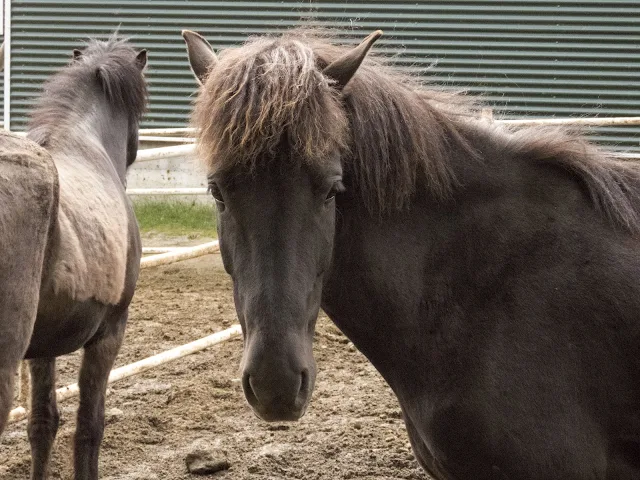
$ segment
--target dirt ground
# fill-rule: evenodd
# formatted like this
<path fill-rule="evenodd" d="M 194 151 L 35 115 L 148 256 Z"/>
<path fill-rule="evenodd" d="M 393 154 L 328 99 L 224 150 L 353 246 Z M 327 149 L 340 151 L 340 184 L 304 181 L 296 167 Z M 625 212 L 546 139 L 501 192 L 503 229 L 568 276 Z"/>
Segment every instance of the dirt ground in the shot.
<path fill-rule="evenodd" d="M 107 422 L 100 460 L 101 478 L 105 480 L 171 480 L 200 478 L 187 472 L 185 457 L 192 451 L 213 449 L 227 453 L 231 469 L 211 475 L 219 479 L 427 479 L 412 456 L 397 400 L 374 369 L 326 317 L 321 317 L 316 333 L 315 352 L 318 365 L 316 388 L 307 414 L 299 423 L 269 424 L 255 418 L 244 398 L 238 376 L 243 342 L 238 338 L 111 385 L 107 399 Z M 223 269 L 218 254 L 166 266 L 143 270 L 132 308 L 126 339 L 117 361 L 117 366 L 127 364 L 229 327 L 236 323 L 230 281 Z M 25 421 L 9 426 L 0 440 L 0 478 L 4 480 L 28 479 L 30 460 Z M 72 479 L 71 458 L 76 400 L 60 403 L 61 424 L 53 454 L 51 479 Z M 79 357 L 78 353 L 58 359 L 59 386 L 75 382 Z"/>

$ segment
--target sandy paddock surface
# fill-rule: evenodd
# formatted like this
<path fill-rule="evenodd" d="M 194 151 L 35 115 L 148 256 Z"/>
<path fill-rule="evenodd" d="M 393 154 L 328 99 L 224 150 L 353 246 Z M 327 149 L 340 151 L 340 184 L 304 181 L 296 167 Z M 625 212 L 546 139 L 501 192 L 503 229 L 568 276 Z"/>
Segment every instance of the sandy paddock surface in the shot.
<path fill-rule="evenodd" d="M 185 457 L 193 451 L 208 450 L 227 455 L 231 468 L 208 477 L 222 479 L 427 479 L 412 455 L 397 401 L 376 371 L 326 317 L 321 317 L 316 333 L 315 351 L 318 367 L 316 388 L 307 415 L 298 423 L 268 424 L 256 418 L 244 400 L 239 378 L 242 339 L 238 338 L 111 385 L 107 399 L 107 424 L 101 453 L 100 478 L 111 480 L 170 480 L 200 478 L 187 472 Z M 132 308 L 126 339 L 115 366 L 124 365 L 224 329 L 236 323 L 230 281 L 223 269 L 218 254 L 175 264 L 143 270 Z M 0 440 L 0 478 L 4 480 L 28 479 L 30 461 L 29 446 L 24 421 L 8 427 Z M 61 424 L 53 454 L 51 479 L 72 479 L 71 458 L 76 400 L 60 403 Z M 58 359 L 59 386 L 74 383 L 78 370 L 78 353 Z"/>

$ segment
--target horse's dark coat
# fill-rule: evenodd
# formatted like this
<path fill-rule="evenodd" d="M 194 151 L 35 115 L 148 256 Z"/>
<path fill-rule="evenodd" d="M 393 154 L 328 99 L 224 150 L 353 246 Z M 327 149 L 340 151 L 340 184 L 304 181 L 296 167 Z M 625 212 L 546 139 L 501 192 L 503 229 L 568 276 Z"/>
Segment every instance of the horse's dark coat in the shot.
<path fill-rule="evenodd" d="M 432 93 L 372 61 L 366 61 L 340 94 L 333 79 L 322 73 L 346 52 L 303 34 L 259 39 L 217 57 L 202 53 L 209 47 L 193 32 L 184 32 L 190 58 L 208 59 L 209 66 L 191 65 L 203 84 L 193 117 L 200 135 L 199 151 L 210 171 L 211 190 L 217 202 L 222 257 L 233 279 L 236 307 L 245 335 L 243 387 L 256 414 L 267 420 L 297 419 L 304 413 L 313 387 L 315 368 L 311 349 L 315 319 L 320 306 L 380 371 L 400 401 L 412 446 L 421 465 L 437 479 L 586 480 L 640 479 L 640 165 L 614 160 L 579 137 L 560 130 L 535 128 L 512 132 L 477 120 L 459 97 Z M 357 61 L 330 70 L 358 69 Z"/>
<path fill-rule="evenodd" d="M 15 222 L 28 226 L 32 220 L 40 225 L 40 230 L 20 229 L 22 245 L 2 249 L 26 272 L 33 272 L 38 279 L 28 283 L 14 277 L 2 280 L 2 285 L 13 284 L 31 296 L 30 311 L 18 316 L 3 315 L 0 319 L 0 343 L 3 347 L 0 366 L 0 400 L 0 433 L 11 405 L 13 377 L 19 360 L 29 357 L 32 376 L 32 398 L 28 431 L 32 449 L 32 479 L 46 479 L 51 449 L 59 425 L 55 396 L 55 357 L 84 347 L 84 352 L 79 379 L 80 402 L 75 440 L 75 479 L 98 479 L 98 455 L 104 427 L 104 401 L 107 378 L 122 342 L 128 311 L 138 277 L 141 249 L 137 223 L 125 191 L 125 171 L 137 155 L 138 123 L 146 108 L 147 92 L 143 71 L 146 64 L 146 51 L 136 52 L 127 42 L 114 38 L 105 42 L 91 41 L 85 50 L 74 54 L 73 62 L 45 84 L 43 96 L 33 112 L 26 139 L 20 139 L 22 149 L 36 152 L 51 164 L 48 181 L 54 186 L 44 200 L 33 195 L 38 185 L 32 181 L 20 182 L 2 177 L 2 190 L 15 201 L 3 203 L 3 215 Z M 17 158 L 15 152 L 7 147 L 17 140 L 2 138 L 3 161 Z M 4 309 L 12 292 L 3 292 L 0 304 Z M 32 248 L 27 265 L 21 246 Z M 39 211 L 28 203 L 40 203 Z M 28 242 L 36 243 L 42 252 L 32 246 Z M 8 209 L 8 205 L 21 208 Z"/>

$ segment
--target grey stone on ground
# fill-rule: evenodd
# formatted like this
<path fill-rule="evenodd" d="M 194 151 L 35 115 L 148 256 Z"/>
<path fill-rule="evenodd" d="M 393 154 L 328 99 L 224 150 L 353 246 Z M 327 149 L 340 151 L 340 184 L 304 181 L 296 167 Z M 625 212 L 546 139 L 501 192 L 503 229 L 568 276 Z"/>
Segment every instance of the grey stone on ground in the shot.
<path fill-rule="evenodd" d="M 105 414 L 106 417 L 121 417 L 125 414 L 124 413 L 121 409 L 115 407 L 106 411 Z"/>
<path fill-rule="evenodd" d="M 204 475 L 216 473 L 216 472 L 229 469 L 230 465 L 227 456 L 224 452 L 215 450 L 211 451 L 199 450 L 195 450 L 187 455 L 185 459 L 188 471 L 192 474 Z"/>
<path fill-rule="evenodd" d="M 105 412 L 105 421 L 106 425 L 114 423 L 120 420 L 124 416 L 124 412 L 120 409 L 115 407 L 110 409 Z"/>

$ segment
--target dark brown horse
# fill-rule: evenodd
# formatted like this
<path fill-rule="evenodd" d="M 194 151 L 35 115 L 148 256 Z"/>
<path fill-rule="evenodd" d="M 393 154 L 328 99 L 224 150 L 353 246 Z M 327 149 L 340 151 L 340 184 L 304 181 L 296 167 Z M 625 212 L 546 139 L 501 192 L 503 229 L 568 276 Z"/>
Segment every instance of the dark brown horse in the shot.
<path fill-rule="evenodd" d="M 26 140 L 5 134 L 0 137 L 0 250 L 3 256 L 0 282 L 0 433 L 5 425 L 13 394 L 13 376 L 22 357 L 30 359 L 32 386 L 31 410 L 28 429 L 32 450 L 32 479 L 46 479 L 51 448 L 58 428 L 58 414 L 55 395 L 55 357 L 84 347 L 84 352 L 79 379 L 80 397 L 75 443 L 75 479 L 98 479 L 98 454 L 104 427 L 104 405 L 107 379 L 123 339 L 128 310 L 138 276 L 141 248 L 137 223 L 125 190 L 125 170 L 136 159 L 138 144 L 138 123 L 146 108 L 147 90 L 143 73 L 147 60 L 146 51 L 137 52 L 126 42 L 113 38 L 106 42 L 92 41 L 84 51 L 76 50 L 70 64 L 50 79 L 33 113 Z"/>
<path fill-rule="evenodd" d="M 248 402 L 260 418 L 272 421 L 298 419 L 306 410 L 316 377 L 311 342 L 320 306 L 385 377 L 400 402 L 413 449 L 421 465 L 435 478 L 533 480 L 640 479 L 640 165 L 616 160 L 573 134 L 555 129 L 535 128 L 513 131 L 478 120 L 463 97 L 429 91 L 365 55 L 381 32 L 373 33 L 356 49 L 339 48 L 300 32 L 254 40 L 216 56 L 203 38 L 192 32 L 184 32 L 192 69 L 203 85 L 193 114 L 199 131 L 199 152 L 209 171 L 210 187 L 217 204 L 221 250 L 225 267 L 233 278 L 236 309 L 244 331 L 243 386 Z"/>

